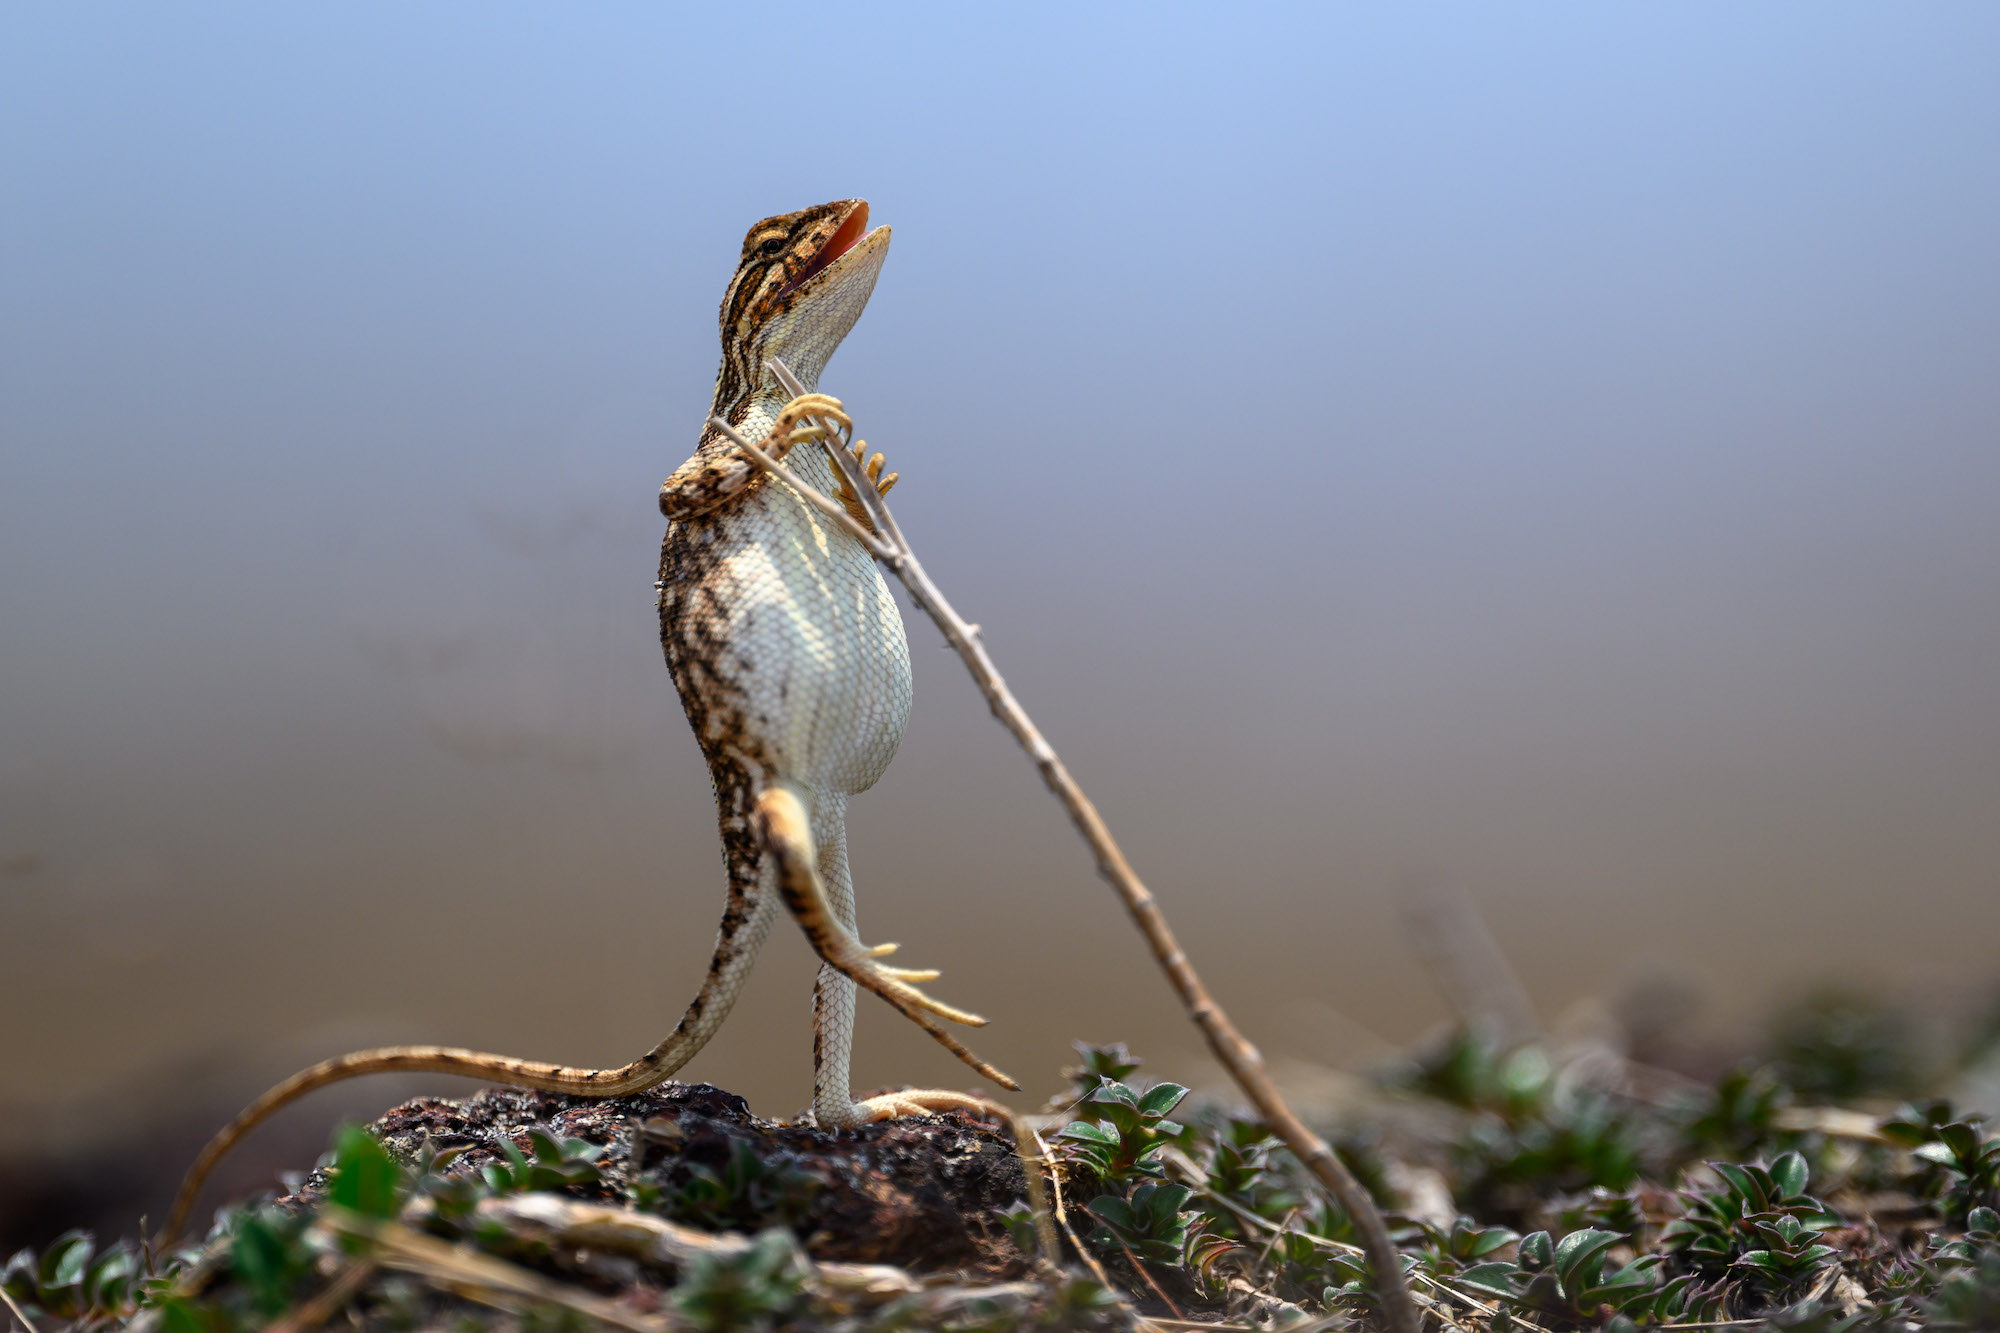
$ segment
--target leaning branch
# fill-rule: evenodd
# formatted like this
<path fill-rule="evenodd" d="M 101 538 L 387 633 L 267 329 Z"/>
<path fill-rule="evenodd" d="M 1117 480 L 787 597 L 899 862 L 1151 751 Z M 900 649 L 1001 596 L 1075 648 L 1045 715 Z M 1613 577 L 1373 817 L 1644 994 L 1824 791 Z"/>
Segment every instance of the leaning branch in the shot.
<path fill-rule="evenodd" d="M 864 535 L 844 507 L 798 478 L 724 423 L 717 423 L 751 459 L 797 491 L 808 502 L 838 520 L 901 580 L 915 602 L 929 615 L 964 662 L 994 714 L 1024 748 L 1090 848 L 1100 873 L 1118 894 L 1210 1048 L 1263 1118 L 1355 1221 L 1376 1279 L 1388 1325 L 1396 1333 L 1419 1333 L 1419 1320 L 1395 1247 L 1372 1199 L 1322 1138 L 1311 1131 L 1282 1098 L 1261 1057 L 1207 991 L 1153 897 L 1134 872 L 1098 812 L 1007 687 L 980 639 L 978 628 L 958 615 L 925 571 L 876 488 L 844 447 L 836 423 L 822 420 L 825 449 L 868 515 L 873 531 Z M 779 360 L 765 363 L 794 398 L 808 390 Z"/>

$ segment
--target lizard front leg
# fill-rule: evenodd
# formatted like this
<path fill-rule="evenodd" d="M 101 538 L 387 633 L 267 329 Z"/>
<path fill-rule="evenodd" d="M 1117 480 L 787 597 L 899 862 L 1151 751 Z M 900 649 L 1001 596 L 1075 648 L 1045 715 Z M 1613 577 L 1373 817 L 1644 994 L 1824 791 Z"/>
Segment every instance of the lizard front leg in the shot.
<path fill-rule="evenodd" d="M 717 445 L 710 437 L 722 438 L 712 429 L 704 434 L 704 446 L 662 485 L 659 502 L 661 511 L 669 520 L 681 520 L 708 512 L 742 493 L 761 470 L 734 445 Z M 804 425 L 803 419 L 810 416 L 834 421 L 842 432 L 851 430 L 851 424 L 838 399 L 812 392 L 789 401 L 758 446 L 774 459 L 782 460 L 794 445 L 827 437 L 827 428 L 821 424 Z"/>
<path fill-rule="evenodd" d="M 880 996 L 980 1074 L 1011 1090 L 1019 1084 L 974 1054 L 936 1022 L 937 1017 L 969 1026 L 983 1026 L 986 1020 L 933 999 L 912 983 L 935 979 L 936 971 L 895 968 L 880 962 L 896 945 L 864 946 L 851 929 L 851 901 L 833 901 L 821 876 L 809 816 L 799 796 L 788 787 L 773 786 L 758 794 L 754 826 L 775 865 L 778 890 L 816 952 L 829 967 Z M 900 1115 L 958 1109 L 992 1110 L 991 1104 L 963 1093 L 943 1090 L 907 1090 L 855 1103 L 848 1088 L 849 1048 L 852 1037 L 851 1006 L 827 1005 L 824 978 L 815 1015 L 815 1116 L 823 1127 L 851 1126 Z"/>

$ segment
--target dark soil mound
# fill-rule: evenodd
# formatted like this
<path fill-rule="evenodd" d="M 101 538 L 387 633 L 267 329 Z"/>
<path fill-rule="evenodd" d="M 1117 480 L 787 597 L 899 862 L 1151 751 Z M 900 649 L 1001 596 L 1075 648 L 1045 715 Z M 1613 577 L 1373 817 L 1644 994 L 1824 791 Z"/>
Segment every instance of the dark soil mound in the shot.
<path fill-rule="evenodd" d="M 396 1107 L 370 1127 L 394 1154 L 412 1162 L 427 1150 L 464 1149 L 445 1170 L 452 1175 L 504 1161 L 503 1140 L 528 1153 L 530 1130 L 604 1146 L 595 1163 L 602 1180 L 566 1189 L 573 1198 L 622 1203 L 633 1185 L 654 1187 L 669 1210 L 694 1224 L 741 1231 L 786 1224 L 815 1260 L 888 1263 L 916 1271 L 959 1270 L 982 1278 L 1016 1275 L 1025 1263 L 993 1212 L 1025 1197 L 1024 1173 L 1010 1138 L 994 1128 L 950 1115 L 898 1120 L 851 1130 L 827 1130 L 770 1122 L 751 1115 L 743 1099 L 707 1085 L 669 1084 L 630 1096 L 594 1100 L 538 1091 L 489 1089 L 463 1100 L 420 1098 Z"/>

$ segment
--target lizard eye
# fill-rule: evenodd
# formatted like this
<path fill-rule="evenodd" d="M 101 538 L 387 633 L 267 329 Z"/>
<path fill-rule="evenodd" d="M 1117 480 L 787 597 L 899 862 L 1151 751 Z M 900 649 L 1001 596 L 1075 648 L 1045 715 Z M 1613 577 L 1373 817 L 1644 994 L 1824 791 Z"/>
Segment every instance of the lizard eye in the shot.
<path fill-rule="evenodd" d="M 763 242 L 759 248 L 759 252 L 767 256 L 776 255 L 783 249 L 784 243 L 783 238 L 772 238 Z"/>

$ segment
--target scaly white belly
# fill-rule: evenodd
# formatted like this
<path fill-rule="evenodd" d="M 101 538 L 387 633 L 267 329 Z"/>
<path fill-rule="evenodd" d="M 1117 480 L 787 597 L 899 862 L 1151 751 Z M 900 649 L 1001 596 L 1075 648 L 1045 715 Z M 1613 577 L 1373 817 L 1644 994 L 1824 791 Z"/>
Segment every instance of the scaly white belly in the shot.
<path fill-rule="evenodd" d="M 704 532 L 692 579 L 702 587 L 681 589 L 683 613 L 709 617 L 704 639 L 727 647 L 728 660 L 715 663 L 717 676 L 730 681 L 744 736 L 780 776 L 827 792 L 856 793 L 871 787 L 890 763 L 904 734 L 912 699 L 911 664 L 900 614 L 873 558 L 857 542 L 782 484 L 769 478 Z M 825 493 L 837 492 L 832 468 L 819 444 L 794 447 L 786 464 Z"/>

